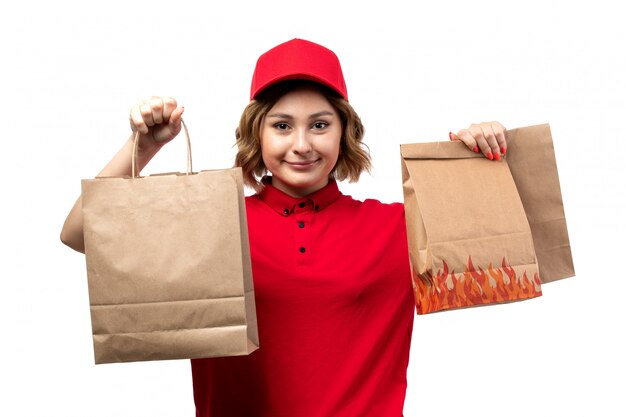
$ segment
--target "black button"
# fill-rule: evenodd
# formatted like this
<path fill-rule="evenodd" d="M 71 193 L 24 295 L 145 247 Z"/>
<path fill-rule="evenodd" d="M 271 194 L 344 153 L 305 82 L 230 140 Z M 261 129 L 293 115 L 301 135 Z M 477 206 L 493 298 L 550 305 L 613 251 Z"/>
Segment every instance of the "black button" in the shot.
<path fill-rule="evenodd" d="M 286 207 L 283 211 L 285 215 L 288 215 L 290 212 L 291 211 L 287 208 Z"/>
<path fill-rule="evenodd" d="M 315 206 L 315 211 L 319 211 L 320 210 L 320 206 L 318 205 Z"/>
<path fill-rule="evenodd" d="M 304 222 L 300 221 L 299 223 L 298 221 L 298 227 L 300 228 L 304 228 Z"/>
<path fill-rule="evenodd" d="M 300 202 L 299 205 L 300 208 L 304 208 L 306 204 L 305 202 Z"/>
<path fill-rule="evenodd" d="M 303 247 L 300 247 L 299 250 L 301 253 L 305 253 L 306 251 L 307 250 Z"/>

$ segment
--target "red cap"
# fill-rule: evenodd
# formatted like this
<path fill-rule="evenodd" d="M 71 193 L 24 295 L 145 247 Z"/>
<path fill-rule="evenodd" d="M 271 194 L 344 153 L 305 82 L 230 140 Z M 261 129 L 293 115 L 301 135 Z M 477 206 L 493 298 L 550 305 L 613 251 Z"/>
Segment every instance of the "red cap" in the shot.
<path fill-rule="evenodd" d="M 314 81 L 326 86 L 337 92 L 342 97 L 347 100 L 348 98 L 347 90 L 340 63 L 338 58 L 334 52 L 322 46 L 312 42 L 300 39 L 293 39 L 269 50 L 259 57 L 252 79 L 250 99 L 254 99 L 260 92 L 268 87 L 281 81 L 299 79 Z"/>

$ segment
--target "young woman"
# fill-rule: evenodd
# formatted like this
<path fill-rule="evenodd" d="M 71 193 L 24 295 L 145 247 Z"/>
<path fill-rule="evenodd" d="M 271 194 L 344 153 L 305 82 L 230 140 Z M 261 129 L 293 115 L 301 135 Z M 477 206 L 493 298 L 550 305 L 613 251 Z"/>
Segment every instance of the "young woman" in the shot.
<path fill-rule="evenodd" d="M 335 180 L 357 181 L 362 171 L 370 169 L 370 158 L 362 143 L 364 129 L 358 116 L 350 104 L 339 61 L 332 51 L 308 41 L 295 39 L 272 48 L 259 58 L 253 77 L 250 103 L 243 112 L 236 135 L 238 150 L 236 165 L 242 167 L 245 181 L 258 192 L 246 200 L 259 332 L 261 347 L 249 356 L 192 360 L 193 385 L 197 416 L 253 417 L 401 416 L 406 390 L 406 377 L 413 320 L 414 302 L 408 256 L 403 204 L 384 204 L 374 200 L 357 201 L 340 193 Z M 131 108 L 130 119 L 131 129 L 140 133 L 139 165 L 143 168 L 162 146 L 180 133 L 183 110 L 172 98 L 152 97 Z M 506 150 L 503 125 L 496 122 L 476 124 L 449 137 L 464 142 L 469 148 L 497 161 Z M 61 236 L 63 242 L 76 250 L 84 251 L 80 197 L 66 219 Z M 99 175 L 130 175 L 132 136 Z"/>

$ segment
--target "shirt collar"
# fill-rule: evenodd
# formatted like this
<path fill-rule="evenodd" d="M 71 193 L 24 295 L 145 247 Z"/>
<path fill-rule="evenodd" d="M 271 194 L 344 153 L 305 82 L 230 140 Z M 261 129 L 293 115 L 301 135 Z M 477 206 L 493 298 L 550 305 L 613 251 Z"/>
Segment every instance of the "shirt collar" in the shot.
<path fill-rule="evenodd" d="M 331 178 L 326 186 L 304 197 L 293 197 L 275 188 L 271 183 L 271 176 L 265 176 L 262 181 L 265 187 L 258 195 L 259 199 L 264 202 L 281 215 L 286 217 L 293 213 L 297 206 L 300 209 L 307 207 L 315 211 L 321 211 L 338 199 L 341 194 L 339 190 L 335 179 Z"/>

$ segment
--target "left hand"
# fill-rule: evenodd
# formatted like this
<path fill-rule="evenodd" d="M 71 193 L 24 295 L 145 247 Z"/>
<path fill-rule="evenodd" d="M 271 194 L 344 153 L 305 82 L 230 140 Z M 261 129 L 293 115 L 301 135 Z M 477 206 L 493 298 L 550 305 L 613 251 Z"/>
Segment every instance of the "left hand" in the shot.
<path fill-rule="evenodd" d="M 491 160 L 499 161 L 506 152 L 505 126 L 496 121 L 491 122 L 485 122 L 477 124 L 472 124 L 469 128 L 460 130 L 457 134 L 450 132 L 450 139 L 461 141 L 470 149 L 477 153 L 482 152 L 484 156 Z"/>

